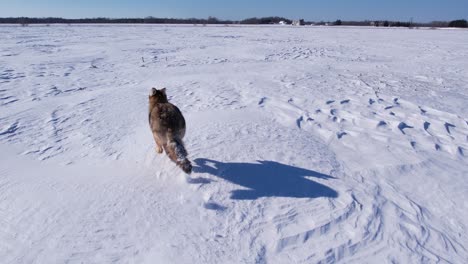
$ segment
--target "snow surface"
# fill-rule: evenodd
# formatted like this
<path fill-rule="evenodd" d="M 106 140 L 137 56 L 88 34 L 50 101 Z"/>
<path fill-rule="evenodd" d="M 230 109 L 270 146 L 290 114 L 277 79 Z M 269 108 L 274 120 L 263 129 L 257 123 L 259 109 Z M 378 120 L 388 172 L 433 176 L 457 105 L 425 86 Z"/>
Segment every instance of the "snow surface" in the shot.
<path fill-rule="evenodd" d="M 133 25 L 0 27 L 0 263 L 397 263 L 468 263 L 467 219 L 468 215 L 468 48 L 468 31 L 312 27 L 225 27 Z M 187 176 L 164 155 L 157 155 L 147 121 L 148 93 L 151 87 L 167 87 L 170 100 L 181 109 L 188 124 L 185 143 L 195 167 L 193 175 Z"/>

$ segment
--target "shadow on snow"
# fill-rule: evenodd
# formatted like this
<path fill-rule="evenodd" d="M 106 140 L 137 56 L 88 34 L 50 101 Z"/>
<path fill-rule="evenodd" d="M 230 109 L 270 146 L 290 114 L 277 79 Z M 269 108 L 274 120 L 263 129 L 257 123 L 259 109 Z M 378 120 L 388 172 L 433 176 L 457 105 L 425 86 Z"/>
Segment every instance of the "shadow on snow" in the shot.
<path fill-rule="evenodd" d="M 207 173 L 244 187 L 248 188 L 248 190 L 233 190 L 231 197 L 232 199 L 245 200 L 251 200 L 263 197 L 281 197 L 304 198 L 312 198 L 323 197 L 334 198 L 338 197 L 338 193 L 334 190 L 322 184 L 318 183 L 306 178 L 307 177 L 313 177 L 323 179 L 329 179 L 334 177 L 309 170 L 272 161 L 256 161 L 259 163 L 243 163 L 229 162 L 225 163 L 213 160 L 199 158 L 193 161 L 197 164 L 194 168 L 194 172 Z"/>

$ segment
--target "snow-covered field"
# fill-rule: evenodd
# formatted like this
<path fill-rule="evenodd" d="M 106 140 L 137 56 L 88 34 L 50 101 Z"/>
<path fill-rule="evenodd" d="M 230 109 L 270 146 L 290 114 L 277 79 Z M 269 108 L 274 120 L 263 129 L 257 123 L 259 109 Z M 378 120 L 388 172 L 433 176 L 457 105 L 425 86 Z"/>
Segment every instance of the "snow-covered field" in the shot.
<path fill-rule="evenodd" d="M 0 263 L 375 263 L 468 263 L 468 31 L 322 27 L 225 27 L 134 25 L 130 26 L 0 26 Z M 182 110 L 187 121 L 186 147 L 195 166 L 193 175 L 187 176 L 164 155 L 157 155 L 148 124 L 148 94 L 151 87 L 167 87 L 170 100 Z"/>

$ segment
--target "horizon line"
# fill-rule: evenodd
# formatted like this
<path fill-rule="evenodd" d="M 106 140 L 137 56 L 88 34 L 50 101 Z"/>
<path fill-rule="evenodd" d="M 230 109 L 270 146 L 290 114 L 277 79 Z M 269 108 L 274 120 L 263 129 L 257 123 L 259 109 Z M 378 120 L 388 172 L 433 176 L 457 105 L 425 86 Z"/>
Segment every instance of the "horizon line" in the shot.
<path fill-rule="evenodd" d="M 71 18 L 56 16 L 46 16 L 42 17 L 36 16 L 8 16 L 6 17 L 0 17 L 0 19 L 18 19 L 22 18 L 31 19 L 52 19 L 75 20 L 98 19 L 118 20 L 119 19 L 166 19 L 185 20 L 189 20 L 193 19 L 198 20 L 211 20 L 223 22 L 240 22 L 245 20 L 254 18 L 258 19 L 265 18 L 280 18 L 293 21 L 300 20 L 300 19 L 291 19 L 286 17 L 280 16 L 256 16 L 235 20 L 228 19 L 224 19 L 214 16 L 208 16 L 207 18 L 189 17 L 158 17 L 154 16 L 136 17 L 111 17 L 101 16 L 89 17 Z M 411 17 L 408 21 L 404 20 L 375 19 L 351 20 L 344 19 L 326 20 L 311 20 L 301 19 L 306 22 L 334 22 L 340 20 L 344 22 L 369 22 L 378 21 L 399 22 L 406 21 L 404 22 L 418 23 L 425 24 L 433 22 L 447 22 L 459 20 L 467 20 L 464 18 L 458 18 L 446 20 L 433 20 L 424 22 L 420 21 L 414 21 Z"/>

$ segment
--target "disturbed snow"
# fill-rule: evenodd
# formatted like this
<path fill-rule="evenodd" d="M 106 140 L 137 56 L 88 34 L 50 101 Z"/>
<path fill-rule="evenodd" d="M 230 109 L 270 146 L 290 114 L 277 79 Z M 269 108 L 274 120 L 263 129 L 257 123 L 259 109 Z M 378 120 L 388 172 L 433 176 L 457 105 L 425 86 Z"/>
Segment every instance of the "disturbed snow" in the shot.
<path fill-rule="evenodd" d="M 135 25 L 107 26 L 0 26 L 0 239 L 0 258 L 3 263 L 406 263 L 463 263 L 467 261 L 468 173 L 468 64 L 468 31 L 324 27 L 224 27 Z M 191 176 L 186 175 L 163 155 L 158 155 L 147 123 L 147 95 L 150 87 L 167 87 L 170 100 L 181 109 L 187 122 L 186 147 L 195 166 Z"/>

